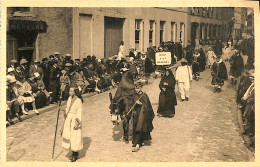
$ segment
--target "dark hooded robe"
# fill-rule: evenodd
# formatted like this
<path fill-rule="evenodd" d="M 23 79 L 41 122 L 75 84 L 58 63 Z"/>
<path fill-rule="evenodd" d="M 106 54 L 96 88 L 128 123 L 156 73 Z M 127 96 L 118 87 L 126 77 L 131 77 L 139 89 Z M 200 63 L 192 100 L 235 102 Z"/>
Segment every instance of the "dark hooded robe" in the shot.
<path fill-rule="evenodd" d="M 175 105 L 177 105 L 177 101 L 175 93 L 175 87 L 176 81 L 174 76 L 171 70 L 166 70 L 170 73 L 169 74 L 168 76 L 164 75 L 160 82 L 159 87 L 161 90 L 159 97 L 159 106 L 157 112 L 159 114 L 166 117 L 172 117 L 175 113 Z M 164 92 L 162 88 L 166 88 L 166 90 Z"/>
<path fill-rule="evenodd" d="M 239 54 L 235 54 L 231 57 L 230 62 L 231 65 L 230 70 L 230 75 L 236 78 L 240 77 L 242 73 L 242 72 L 244 69 L 244 65 L 242 56 Z"/>
<path fill-rule="evenodd" d="M 215 85 L 222 85 L 220 86 L 224 85 L 224 79 L 225 81 L 228 77 L 227 74 L 227 70 L 224 62 L 220 59 L 220 61 L 216 62 L 214 62 L 214 63 L 211 70 L 213 71 L 211 71 L 212 77 L 212 84 Z"/>
<path fill-rule="evenodd" d="M 136 104 L 134 108 L 134 110 L 132 114 L 133 121 L 130 121 L 130 125 L 131 123 L 133 124 L 129 126 L 131 127 L 132 125 L 133 135 L 133 143 L 134 145 L 139 144 L 141 145 L 145 140 L 150 140 L 152 139 L 150 133 L 154 129 L 153 124 L 152 122 L 154 118 L 154 112 L 150 101 L 149 98 L 146 93 L 141 94 L 137 93 L 136 94 L 133 99 L 136 101 L 139 99 L 139 101 L 143 104 Z"/>
<path fill-rule="evenodd" d="M 206 58 L 205 53 L 201 48 L 199 52 L 200 53 L 200 57 L 199 55 L 198 59 L 200 70 L 201 72 L 205 70 L 206 62 Z"/>
<path fill-rule="evenodd" d="M 115 99 L 119 102 L 120 98 L 126 97 L 130 97 L 136 94 L 134 81 L 134 77 L 138 74 L 136 66 L 133 64 L 127 72 L 123 74 L 122 78 L 120 82 L 117 90 L 115 95 Z"/>
<path fill-rule="evenodd" d="M 154 68 L 152 63 L 150 59 L 147 57 L 145 60 L 145 73 L 148 74 L 152 74 L 150 73 L 154 72 Z"/>

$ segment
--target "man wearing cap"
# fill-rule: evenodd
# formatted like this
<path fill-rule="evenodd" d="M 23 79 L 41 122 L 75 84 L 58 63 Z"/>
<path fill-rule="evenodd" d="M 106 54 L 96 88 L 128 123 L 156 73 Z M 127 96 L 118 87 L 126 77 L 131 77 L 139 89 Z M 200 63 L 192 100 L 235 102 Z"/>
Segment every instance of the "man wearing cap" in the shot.
<path fill-rule="evenodd" d="M 232 56 L 230 60 L 230 71 L 231 85 L 236 85 L 238 80 L 242 74 L 242 73 L 244 69 L 244 64 L 243 59 L 238 50 L 234 50 L 235 53 Z"/>
<path fill-rule="evenodd" d="M 16 80 L 14 76 L 7 76 L 6 86 L 6 99 L 7 109 L 6 118 L 8 122 L 12 123 L 12 118 L 14 114 L 19 119 L 17 120 L 21 121 L 21 119 L 19 115 L 19 105 L 20 107 L 18 100 L 17 102 L 18 93 L 15 89 Z"/>
<path fill-rule="evenodd" d="M 216 93 L 216 92 L 220 93 L 221 91 L 221 89 L 224 84 L 224 80 L 227 80 L 228 76 L 227 75 L 227 70 L 225 64 L 220 57 L 221 57 L 221 55 L 217 55 L 216 62 L 215 61 L 211 69 L 212 81 L 213 82 L 211 82 L 214 88 L 213 92 Z"/>
<path fill-rule="evenodd" d="M 40 65 L 43 71 L 43 78 L 42 79 L 45 86 L 46 90 L 49 90 L 48 86 L 49 78 L 49 74 L 48 59 L 47 58 L 43 58 L 42 61 L 41 65 Z"/>
<path fill-rule="evenodd" d="M 22 78 L 22 80 L 26 79 L 25 80 L 29 77 L 29 70 L 27 66 L 28 61 L 25 59 L 21 59 L 20 64 L 21 69 L 20 67 L 20 69 L 22 73 L 24 78 Z"/>
<path fill-rule="evenodd" d="M 59 68 L 60 69 L 64 68 L 63 67 L 63 59 L 62 61 L 60 54 L 61 56 L 60 52 L 54 52 L 54 56 L 58 62 L 57 65 Z"/>
<path fill-rule="evenodd" d="M 181 66 L 178 66 L 176 69 L 176 81 L 179 88 L 179 91 L 181 95 L 181 101 L 185 101 L 184 100 L 188 101 L 189 99 L 189 92 L 190 86 L 192 79 L 192 71 L 190 67 L 187 63 L 188 63 L 186 59 L 182 58 L 181 61 Z"/>
<path fill-rule="evenodd" d="M 52 61 L 50 65 L 49 82 L 49 91 L 52 92 L 51 96 L 52 98 L 51 103 L 56 102 L 58 101 L 59 89 L 59 81 L 60 73 L 57 63 L 57 61 L 53 61 L 53 63 Z"/>
<path fill-rule="evenodd" d="M 100 92 L 100 91 L 97 86 L 98 81 L 99 79 L 95 76 L 97 75 L 94 69 L 92 64 L 89 64 L 88 68 L 84 68 L 83 71 L 83 73 L 86 79 L 90 85 L 88 87 L 96 91 L 96 92 Z"/>
<path fill-rule="evenodd" d="M 39 75 L 40 79 L 43 79 L 44 75 L 42 67 L 40 67 L 40 63 L 37 59 L 36 61 L 35 59 L 34 64 L 31 65 L 29 71 L 29 77 L 33 77 L 34 75 L 34 73 L 38 73 L 40 76 Z"/>

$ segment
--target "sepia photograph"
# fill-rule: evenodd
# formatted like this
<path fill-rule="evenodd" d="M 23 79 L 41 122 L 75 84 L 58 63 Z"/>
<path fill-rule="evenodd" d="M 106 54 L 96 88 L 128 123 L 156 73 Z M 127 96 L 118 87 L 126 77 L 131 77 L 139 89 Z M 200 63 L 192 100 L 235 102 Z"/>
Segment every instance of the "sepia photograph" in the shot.
<path fill-rule="evenodd" d="M 1 92 L 6 99 L 2 105 L 6 120 L 0 124 L 7 130 L 1 141 L 6 140 L 4 151 L 6 163 L 11 162 L 66 162 L 70 164 L 74 162 L 255 162 L 256 143 L 255 138 L 255 39 L 255 8 L 251 6 L 210 6 L 178 7 L 142 6 L 138 7 L 104 6 L 93 7 L 89 6 L 54 6 L 8 5 L 5 9 L 6 21 L 4 25 L 6 36 L 2 39 L 1 44 L 5 43 L 5 55 L 1 55 L 1 67 L 5 73 L 0 74 L 5 77 L 6 92 Z"/>

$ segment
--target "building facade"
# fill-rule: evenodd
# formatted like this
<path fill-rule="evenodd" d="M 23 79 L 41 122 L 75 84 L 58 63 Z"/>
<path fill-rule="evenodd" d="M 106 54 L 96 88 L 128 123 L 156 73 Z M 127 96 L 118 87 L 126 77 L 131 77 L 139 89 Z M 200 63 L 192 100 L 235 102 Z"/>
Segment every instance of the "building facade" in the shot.
<path fill-rule="evenodd" d="M 248 11 L 247 15 L 247 19 L 245 20 L 247 20 L 246 29 L 247 34 L 251 36 L 254 36 L 254 13 L 253 9 L 252 9 Z"/>
<path fill-rule="evenodd" d="M 32 8 L 28 7 L 13 7 L 7 9 L 7 60 L 6 58 L 7 64 L 13 59 L 21 60 L 22 56 L 30 62 L 36 59 L 40 61 L 43 57 L 47 57 L 55 52 L 68 53 L 72 53 L 73 48 L 72 47 L 73 30 L 72 29 L 72 8 L 50 8 L 36 7 Z"/>
<path fill-rule="evenodd" d="M 88 8 L 84 7 L 72 8 L 20 8 L 8 8 L 7 49 L 7 61 L 24 57 L 29 61 L 36 59 L 40 60 L 44 57 L 47 57 L 57 51 L 63 54 L 72 53 L 74 59 L 78 58 L 82 59 L 89 55 L 94 55 L 98 58 L 107 58 L 118 54 L 120 41 L 124 41 L 125 45 L 125 54 L 128 55 L 129 49 L 133 48 L 142 52 L 146 52 L 147 48 L 152 46 L 159 47 L 161 42 L 169 41 L 180 42 L 185 47 L 191 42 L 196 43 L 201 39 L 217 37 L 225 41 L 232 28 L 238 28 L 236 24 L 232 25 L 232 18 L 234 18 L 234 8 L 223 8 L 201 7 L 185 8 L 181 7 L 165 8 L 160 7 L 140 8 L 116 8 L 98 7 Z M 243 18 L 240 24 L 242 24 Z"/>

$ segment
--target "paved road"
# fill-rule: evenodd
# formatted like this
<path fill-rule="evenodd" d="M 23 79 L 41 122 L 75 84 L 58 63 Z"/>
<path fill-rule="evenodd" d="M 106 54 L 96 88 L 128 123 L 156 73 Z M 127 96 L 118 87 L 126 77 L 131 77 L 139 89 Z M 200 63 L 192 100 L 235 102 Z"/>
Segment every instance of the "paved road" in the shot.
<path fill-rule="evenodd" d="M 172 162 L 213 161 L 249 161 L 251 157 L 247 149 L 244 145 L 236 124 L 236 116 L 233 112 L 235 93 L 234 89 L 229 86 L 227 82 L 223 88 L 223 92 L 219 93 L 213 93 L 210 81 L 203 85 L 210 74 L 209 68 L 202 73 L 200 81 L 193 81 L 190 98 L 188 102 L 180 102 L 178 90 L 176 87 L 176 93 L 178 97 L 178 104 L 176 107 L 176 114 L 174 118 L 163 118 L 156 116 L 153 123 L 155 128 L 152 133 L 152 142 L 142 148 L 138 153 L 131 153 L 131 144 L 125 144 L 122 140 L 122 131 L 121 124 L 117 126 L 112 125 L 108 108 L 110 103 L 107 92 L 85 99 L 83 109 L 83 135 L 84 147 L 80 154 L 79 162 L 92 161 L 155 161 L 163 162 L 166 161 Z M 54 135 L 57 111 L 51 111 L 14 125 L 7 128 L 7 161 L 51 161 L 52 148 Z M 147 93 L 150 98 L 155 114 L 157 111 L 158 103 L 159 87 L 158 87 L 160 79 L 152 79 L 149 84 L 143 87 L 143 91 Z M 61 143 L 62 137 L 58 135 L 56 144 L 55 157 L 55 161 L 61 161 L 68 162 L 71 154 L 61 148 Z M 64 119 L 60 117 L 60 123 Z M 115 90 L 110 91 L 114 94 Z"/>

